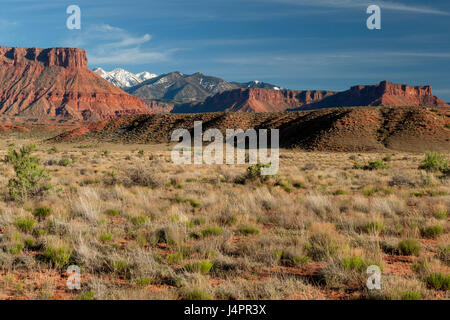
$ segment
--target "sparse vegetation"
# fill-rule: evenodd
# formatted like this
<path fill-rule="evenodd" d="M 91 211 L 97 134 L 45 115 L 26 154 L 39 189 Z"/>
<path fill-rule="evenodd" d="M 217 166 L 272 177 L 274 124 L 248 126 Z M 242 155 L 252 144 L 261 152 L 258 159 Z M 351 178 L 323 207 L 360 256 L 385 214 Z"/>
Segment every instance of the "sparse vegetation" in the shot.
<path fill-rule="evenodd" d="M 9 155 L 5 138 L 0 154 L 7 161 L 0 168 L 0 271 L 6 272 L 12 283 L 18 279 L 24 282 L 21 291 L 5 282 L 3 292 L 22 298 L 114 299 L 119 298 L 166 299 L 296 299 L 300 297 L 358 299 L 378 298 L 410 300 L 441 299 L 447 292 L 450 261 L 448 243 L 449 183 L 441 171 L 419 169 L 423 156 L 411 153 L 380 154 L 383 163 L 389 163 L 389 168 L 372 161 L 374 155 L 361 152 L 350 159 L 364 164 L 366 170 L 353 170 L 347 153 L 324 153 L 281 150 L 279 176 L 260 176 L 260 166 L 228 165 L 188 167 L 171 163 L 169 147 L 146 145 L 143 156 L 135 146 L 93 145 L 81 148 L 79 144 L 56 145 L 57 152 L 49 152 L 52 146 L 45 144 L 24 153 L 24 157 L 35 157 L 37 168 L 43 163 L 51 172 L 44 171 L 54 185 L 50 193 L 45 186 L 39 192 L 31 191 L 15 199 L 9 193 L 8 180 L 17 178 L 13 163 L 18 160 Z M 365 285 L 368 265 L 376 265 L 389 270 L 383 281 L 382 290 L 375 298 Z M 86 276 L 80 291 L 62 290 L 69 265 L 77 265 Z M 69 159 L 68 166 L 58 165 L 60 159 Z M 38 185 L 49 186 L 50 180 L 44 178 Z M 29 275 L 37 273 L 42 275 L 38 280 Z M 44 287 L 42 278 L 49 283 Z"/>

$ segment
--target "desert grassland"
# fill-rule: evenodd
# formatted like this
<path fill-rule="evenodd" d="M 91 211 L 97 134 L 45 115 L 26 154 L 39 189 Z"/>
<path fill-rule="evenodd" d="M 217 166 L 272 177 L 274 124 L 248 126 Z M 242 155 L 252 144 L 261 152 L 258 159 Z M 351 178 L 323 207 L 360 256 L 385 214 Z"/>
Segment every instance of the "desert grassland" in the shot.
<path fill-rule="evenodd" d="M 449 241 L 450 179 L 441 177 L 441 173 L 418 169 L 425 155 L 399 152 L 373 153 L 334 153 L 281 150 L 279 176 L 266 179 L 246 176 L 249 165 L 174 165 L 170 159 L 171 145 L 123 145 L 88 143 L 52 144 L 22 135 L 5 135 L 0 143 L 0 158 L 6 155 L 8 147 L 36 143 L 41 166 L 50 171 L 52 189 L 44 195 L 29 198 L 21 202 L 8 199 L 8 181 L 15 175 L 11 164 L 2 163 L 0 167 L 0 299 L 11 299 L 449 299 L 450 251 Z M 78 265 L 82 272 L 82 289 L 71 291 L 66 288 L 66 270 L 69 265 Z M 379 265 L 382 271 L 382 290 L 368 290 L 366 269 L 368 265 Z M 383 159 L 389 168 L 373 170 L 355 169 L 353 164 Z"/>

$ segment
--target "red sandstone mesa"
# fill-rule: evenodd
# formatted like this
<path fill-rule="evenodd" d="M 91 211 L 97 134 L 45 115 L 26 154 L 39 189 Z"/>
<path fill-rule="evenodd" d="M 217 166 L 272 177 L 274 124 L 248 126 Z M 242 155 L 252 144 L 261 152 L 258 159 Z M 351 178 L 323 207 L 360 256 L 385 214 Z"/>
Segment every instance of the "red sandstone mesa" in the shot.
<path fill-rule="evenodd" d="M 310 91 L 278 90 L 274 90 L 253 88 L 247 89 L 238 89 L 227 91 L 217 94 L 213 97 L 207 98 L 205 102 L 200 104 L 187 104 L 175 107 L 172 113 L 218 112 L 222 111 L 239 112 L 276 112 L 283 111 L 294 108 L 300 108 L 313 102 L 319 101 L 327 97 L 335 94 L 335 92 L 327 91 L 320 91 L 316 90 Z"/>
<path fill-rule="evenodd" d="M 241 112 L 273 112 L 291 110 L 303 110 L 352 106 L 448 106 L 444 101 L 432 95 L 432 90 L 431 86 L 411 86 L 399 84 L 395 84 L 384 81 L 377 85 L 363 86 L 355 86 L 346 91 L 339 92 L 312 90 L 306 91 L 282 90 L 256 89 L 238 89 L 223 92 L 207 99 L 202 103 L 181 105 L 174 108 L 172 112 L 177 113 L 216 112 L 222 111 Z"/>
<path fill-rule="evenodd" d="M 29 118 L 46 119 L 51 118 L 95 121 L 115 117 L 119 115 L 149 113 L 149 109 L 140 99 L 121 90 L 100 77 L 89 69 L 85 50 L 72 48 L 53 48 L 47 49 L 11 47 L 0 46 L 0 115 Z"/>

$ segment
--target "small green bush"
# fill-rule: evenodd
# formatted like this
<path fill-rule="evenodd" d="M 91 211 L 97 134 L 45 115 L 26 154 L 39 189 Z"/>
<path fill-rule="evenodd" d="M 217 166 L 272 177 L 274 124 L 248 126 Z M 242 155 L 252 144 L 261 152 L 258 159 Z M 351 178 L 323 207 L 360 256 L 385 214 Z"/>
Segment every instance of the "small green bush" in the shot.
<path fill-rule="evenodd" d="M 371 170 L 376 170 L 387 169 L 390 167 L 382 160 L 375 160 L 373 161 L 369 161 L 368 164 L 361 164 L 357 162 L 355 162 L 353 167 L 354 169 Z"/>
<path fill-rule="evenodd" d="M 59 160 L 58 164 L 59 166 L 63 166 L 66 167 L 70 165 L 71 161 L 71 160 L 67 158 L 63 158 Z"/>
<path fill-rule="evenodd" d="M 426 278 L 426 282 L 429 287 L 433 289 L 446 291 L 450 289 L 450 273 L 449 275 L 445 275 L 441 273 L 434 273 L 430 275 Z"/>
<path fill-rule="evenodd" d="M 442 171 L 443 172 L 449 169 L 449 165 L 448 162 L 443 155 L 437 152 L 427 152 L 425 156 L 425 158 L 419 168 L 420 169 L 432 172 L 438 171 Z"/>
<path fill-rule="evenodd" d="M 20 218 L 16 220 L 14 224 L 17 228 L 23 232 L 28 233 L 32 231 L 36 222 L 36 221 L 30 218 L 26 217 L 24 218 Z"/>
<path fill-rule="evenodd" d="M 105 211 L 106 214 L 110 216 L 115 216 L 119 215 L 120 211 L 116 209 L 109 209 Z"/>
<path fill-rule="evenodd" d="M 20 150 L 9 149 L 8 153 L 3 162 L 12 164 L 15 173 L 15 177 L 10 179 L 8 183 L 9 196 L 14 200 L 20 201 L 24 201 L 28 198 L 42 195 L 51 189 L 51 185 L 48 183 L 50 179 L 47 171 L 39 166 L 40 160 L 38 157 L 32 155 L 32 152 L 36 150 L 36 146 L 34 145 L 23 146 Z"/>
<path fill-rule="evenodd" d="M 384 228 L 384 224 L 383 223 L 378 221 L 373 221 L 375 222 L 370 222 L 365 225 L 364 230 L 367 233 L 378 233 L 382 232 Z"/>
<path fill-rule="evenodd" d="M 95 295 L 95 292 L 93 290 L 89 290 L 89 291 L 82 293 L 78 295 L 78 300 L 87 301 L 93 300 Z"/>
<path fill-rule="evenodd" d="M 222 234 L 223 233 L 223 229 L 219 227 L 210 227 L 208 228 L 203 230 L 202 233 L 203 237 L 213 236 L 217 236 Z"/>
<path fill-rule="evenodd" d="M 51 209 L 50 207 L 42 206 L 37 208 L 33 211 L 33 215 L 40 220 L 44 219 L 50 215 L 51 213 Z"/>
<path fill-rule="evenodd" d="M 207 260 L 202 260 L 204 261 L 200 261 L 188 264 L 183 267 L 183 268 L 185 271 L 193 273 L 208 274 L 211 269 L 213 265 L 212 263 Z"/>
<path fill-rule="evenodd" d="M 261 169 L 270 167 L 270 164 L 265 164 L 257 163 L 259 164 L 252 165 L 247 168 L 247 173 L 245 177 L 245 179 L 252 180 L 267 180 L 268 176 L 262 175 L 261 173 Z"/>
<path fill-rule="evenodd" d="M 256 228 L 251 226 L 245 225 L 241 225 L 238 230 L 239 232 L 240 233 L 244 235 L 256 235 L 260 233 L 260 231 Z"/>
<path fill-rule="evenodd" d="M 203 291 L 199 289 L 193 289 L 193 290 L 186 292 L 181 296 L 182 299 L 187 300 L 212 300 L 212 297 Z"/>
<path fill-rule="evenodd" d="M 328 234 L 324 233 L 318 233 L 320 234 L 315 234 L 311 236 L 306 244 L 304 245 L 304 249 L 307 255 L 308 256 L 315 261 L 319 261 L 324 260 L 335 255 L 338 250 L 339 246 L 337 242 Z"/>
<path fill-rule="evenodd" d="M 24 246 L 24 244 L 20 243 L 15 243 L 17 244 L 13 244 L 12 247 L 10 247 L 8 251 L 13 255 L 15 255 L 19 253 L 23 250 Z"/>
<path fill-rule="evenodd" d="M 435 239 L 443 232 L 443 227 L 438 225 L 434 226 L 427 227 L 421 230 L 421 234 L 424 238 Z"/>
<path fill-rule="evenodd" d="M 72 249 L 69 248 L 64 246 L 56 247 L 51 246 L 47 247 L 44 253 L 45 257 L 51 261 L 56 267 L 61 268 L 68 264 L 69 261 L 72 255 Z"/>
<path fill-rule="evenodd" d="M 153 281 L 153 279 L 152 278 L 142 277 L 143 278 L 138 278 L 136 281 L 137 285 L 141 287 L 149 286 Z"/>
<path fill-rule="evenodd" d="M 398 245 L 399 254 L 407 256 L 414 255 L 418 255 L 420 251 L 420 247 L 419 243 L 415 240 L 411 239 L 401 241 Z"/>
<path fill-rule="evenodd" d="M 401 299 L 404 300 L 422 300 L 422 294 L 420 292 L 414 291 L 405 291 L 402 295 Z"/>
<path fill-rule="evenodd" d="M 446 218 L 448 214 L 447 210 L 438 210 L 433 213 L 433 216 L 437 219 L 446 219 Z"/>
<path fill-rule="evenodd" d="M 104 243 L 107 242 L 112 241 L 113 237 L 114 236 L 110 233 L 105 233 L 100 236 L 100 241 Z"/>
<path fill-rule="evenodd" d="M 139 216 L 131 217 L 130 222 L 131 220 L 132 224 L 136 226 L 137 227 L 144 225 L 144 224 L 149 222 L 149 218 L 146 216 L 140 215 L 142 216 Z"/>
<path fill-rule="evenodd" d="M 342 267 L 347 270 L 363 271 L 367 269 L 368 263 L 361 257 L 347 257 L 342 259 Z"/>

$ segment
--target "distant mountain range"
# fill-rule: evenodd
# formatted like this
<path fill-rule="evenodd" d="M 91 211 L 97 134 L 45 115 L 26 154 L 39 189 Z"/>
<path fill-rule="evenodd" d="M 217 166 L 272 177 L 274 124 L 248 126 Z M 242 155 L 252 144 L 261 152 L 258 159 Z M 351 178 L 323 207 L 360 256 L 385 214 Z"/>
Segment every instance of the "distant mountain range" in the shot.
<path fill-rule="evenodd" d="M 150 105 L 155 105 L 155 102 L 174 105 L 176 104 L 202 102 L 207 98 L 214 95 L 225 91 L 242 88 L 257 88 L 277 90 L 282 89 L 278 86 L 256 80 L 242 83 L 238 82 L 228 82 L 220 78 L 206 75 L 199 72 L 189 75 L 178 71 L 160 75 L 153 74 L 146 72 L 135 74 L 120 68 L 107 72 L 101 68 L 97 68 L 92 70 L 108 81 L 130 93 L 144 100 Z"/>
<path fill-rule="evenodd" d="M 147 72 L 143 72 L 135 74 L 121 68 L 117 68 L 110 72 L 106 71 L 101 68 L 95 68 L 93 71 L 98 74 L 106 80 L 110 82 L 120 88 L 123 89 L 129 88 L 139 84 L 147 80 L 157 77 L 158 75 Z"/>

